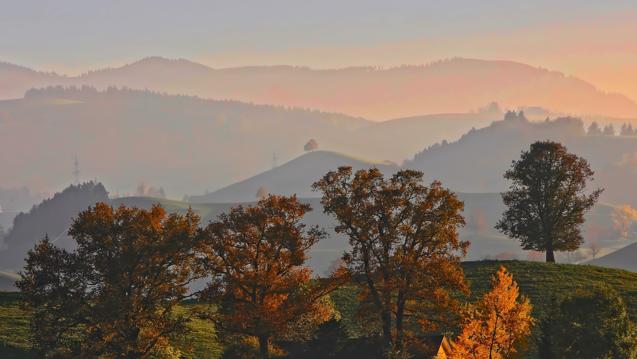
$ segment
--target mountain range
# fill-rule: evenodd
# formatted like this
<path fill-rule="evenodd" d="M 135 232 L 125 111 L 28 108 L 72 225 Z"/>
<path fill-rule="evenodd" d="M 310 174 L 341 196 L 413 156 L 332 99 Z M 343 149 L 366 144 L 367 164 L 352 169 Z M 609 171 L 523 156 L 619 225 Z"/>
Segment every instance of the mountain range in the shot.
<path fill-rule="evenodd" d="M 183 59 L 171 60 L 160 57 L 150 57 L 119 67 L 91 71 L 75 77 L 41 72 L 7 63 L 0 63 L 0 99 L 21 98 L 28 89 L 53 85 L 74 86 L 88 85 L 101 89 L 113 86 L 152 90 L 171 94 L 192 95 L 214 99 L 229 99 L 253 103 L 315 109 L 323 111 L 342 113 L 374 120 L 382 120 L 438 113 L 465 113 L 478 108 L 491 101 L 496 101 L 508 108 L 523 106 L 540 106 L 552 111 L 577 115 L 600 115 L 637 118 L 637 104 L 623 95 L 603 92 L 590 83 L 561 73 L 510 61 L 496 61 L 456 58 L 434 62 L 426 65 L 389 68 L 357 67 L 319 70 L 303 67 L 281 66 L 261 66 L 215 69 Z"/>

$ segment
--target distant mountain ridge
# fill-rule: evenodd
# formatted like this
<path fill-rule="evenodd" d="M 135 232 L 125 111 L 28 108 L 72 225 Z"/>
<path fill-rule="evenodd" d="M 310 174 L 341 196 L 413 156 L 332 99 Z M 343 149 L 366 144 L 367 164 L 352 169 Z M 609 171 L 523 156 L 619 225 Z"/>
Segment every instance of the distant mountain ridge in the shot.
<path fill-rule="evenodd" d="M 331 112 L 336 112 L 378 120 L 436 113 L 466 112 L 484 105 L 490 101 L 496 101 L 509 108 L 524 106 L 540 106 L 556 112 L 571 113 L 575 115 L 601 115 L 637 118 L 637 103 L 620 94 L 607 93 L 584 81 L 561 73 L 510 61 L 496 61 L 456 58 L 419 66 L 406 66 L 384 69 L 368 67 L 316 70 L 305 67 L 281 66 L 261 66 L 215 69 L 183 59 L 171 60 L 160 57 L 150 57 L 124 66 L 93 71 L 72 77 L 40 72 L 5 63 L 0 65 L 0 79 L 6 80 L 0 87 L 0 98 L 19 98 L 30 88 L 52 85 L 90 85 L 102 89 L 112 86 L 123 86 L 136 89 L 146 89 L 173 94 L 195 95 L 215 99 L 230 99 L 254 103 L 316 109 Z"/>

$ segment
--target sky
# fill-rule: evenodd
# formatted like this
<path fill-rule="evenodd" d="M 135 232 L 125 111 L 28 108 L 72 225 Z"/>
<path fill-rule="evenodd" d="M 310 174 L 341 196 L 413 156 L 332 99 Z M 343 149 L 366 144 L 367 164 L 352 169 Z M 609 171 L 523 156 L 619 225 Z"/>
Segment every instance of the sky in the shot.
<path fill-rule="evenodd" d="M 622 93 L 637 101 L 637 1 L 549 0 L 518 1 L 488 0 L 452 0 L 440 1 L 418 0 L 329 0 L 207 1 L 185 0 L 175 1 L 153 0 L 0 0 L 0 60 L 39 69 L 73 75 L 92 69 L 122 65 L 149 56 L 190 59 L 214 67 L 285 64 L 325 68 L 352 66 L 395 66 L 405 64 L 422 64 L 453 57 L 511 60 L 560 71 L 590 81 L 603 90 Z"/>

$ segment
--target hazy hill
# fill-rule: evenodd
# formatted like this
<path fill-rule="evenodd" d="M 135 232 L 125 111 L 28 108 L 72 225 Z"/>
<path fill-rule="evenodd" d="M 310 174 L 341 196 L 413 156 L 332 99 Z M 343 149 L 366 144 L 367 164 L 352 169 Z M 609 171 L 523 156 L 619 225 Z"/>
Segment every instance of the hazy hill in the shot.
<path fill-rule="evenodd" d="M 637 243 L 633 243 L 623 248 L 599 258 L 586 262 L 589 264 L 612 268 L 628 270 L 629 271 L 637 272 Z"/>
<path fill-rule="evenodd" d="M 14 220 L 12 227 L 4 239 L 6 247 L 0 251 L 0 270 L 22 268 L 23 260 L 28 250 L 33 248 L 34 244 L 46 235 L 59 246 L 69 248 L 74 245 L 68 241 L 67 232 L 73 218 L 79 213 L 95 203 L 108 201 L 108 194 L 102 184 L 90 182 L 82 184 L 70 186 L 34 207 L 28 212 L 19 214 Z"/>
<path fill-rule="evenodd" d="M 317 197 L 318 195 L 311 190 L 311 185 L 329 171 L 334 170 L 341 166 L 350 166 L 355 170 L 364 169 L 375 167 L 388 175 L 398 170 L 398 166 L 394 164 L 385 162 L 378 163 L 351 157 L 336 152 L 324 151 L 313 151 L 292 160 L 282 165 L 203 196 L 190 196 L 190 201 L 194 203 L 227 202 L 239 202 L 254 201 L 257 197 L 257 193 L 260 187 L 264 187 L 268 193 L 288 195 L 295 194 L 300 197 Z"/>
<path fill-rule="evenodd" d="M 71 249 L 74 243 L 65 236 L 73 217 L 93 203 L 105 200 L 101 194 L 97 198 L 90 196 L 80 201 L 79 195 L 72 195 L 72 190 L 68 189 L 33 209 L 32 213 L 21 216 L 10 236 L 7 249 L 0 251 L 1 270 L 17 271 L 22 266 L 22 259 L 30 248 L 47 233 L 54 239 L 59 236 L 56 244 Z M 487 258 L 510 259 L 514 258 L 523 259 L 529 258 L 529 253 L 521 250 L 518 242 L 507 238 L 493 229 L 504 208 L 498 193 L 458 193 L 460 199 L 464 201 L 467 224 L 460 232 L 461 238 L 470 241 L 471 245 L 466 260 L 477 260 Z M 325 215 L 322 211 L 319 198 L 300 198 L 304 202 L 309 203 L 313 209 L 304 219 L 305 223 L 324 227 L 330 235 L 311 249 L 309 264 L 317 273 L 324 273 L 333 261 L 338 258 L 349 246 L 346 238 L 333 232 L 335 223 L 332 217 Z M 150 208 L 154 203 L 159 203 L 170 212 L 183 213 L 191 208 L 201 216 L 204 225 L 229 209 L 233 206 L 254 203 L 255 197 L 245 202 L 219 203 L 191 203 L 161 198 L 135 197 L 124 197 L 109 200 L 112 205 L 117 206 L 121 204 L 143 208 Z M 612 207 L 599 203 L 587 216 L 587 222 L 584 228 L 586 240 L 596 239 L 604 254 L 623 246 L 629 242 L 616 239 L 612 226 L 611 217 Z M 578 256 L 558 255 L 558 261 L 570 261 L 584 259 L 591 254 L 584 247 Z M 314 153 L 306 156 L 315 155 L 323 156 L 326 154 Z"/>
<path fill-rule="evenodd" d="M 0 101 L 0 144 L 11 151 L 0 151 L 1 186 L 22 186 L 56 188 L 72 179 L 73 159 L 77 155 L 83 178 L 97 178 L 118 191 L 131 193 L 141 180 L 163 186 L 169 195 L 195 194 L 218 189 L 271 168 L 275 154 L 280 164 L 302 155 L 304 144 L 311 138 L 317 139 L 320 148 L 349 154 L 378 161 L 390 160 L 399 163 L 416 151 L 443 139 L 454 140 L 473 127 L 481 127 L 502 117 L 499 113 L 482 113 L 447 115 L 435 115 L 376 123 L 340 114 L 226 101 L 205 100 L 192 97 L 159 95 L 151 92 L 110 89 L 101 93 L 92 88 L 54 88 L 29 91 L 24 99 Z"/>
<path fill-rule="evenodd" d="M 37 72 L 20 67 L 4 64 L 1 69 L 0 78 L 9 79 L 0 90 L 0 98 L 17 98 L 29 88 L 47 85 L 90 85 L 102 88 L 115 85 L 139 89 L 148 89 L 176 94 L 196 95 L 208 98 L 237 100 L 265 104 L 317 109 L 380 120 L 434 113 L 458 113 L 475 109 L 492 100 L 511 108 L 527 105 L 539 106 L 556 111 L 577 114 L 600 114 L 619 117 L 637 117 L 637 104 L 622 95 L 602 92 L 589 83 L 557 72 L 508 61 L 493 61 L 457 58 L 435 62 L 427 65 L 383 69 L 363 67 L 323 70 L 286 66 L 261 66 L 219 69 L 214 69 L 185 60 L 170 60 L 159 57 L 150 57 L 125 66 L 94 71 L 75 77 L 67 77 Z"/>
<path fill-rule="evenodd" d="M 457 141 L 434 145 L 416 154 L 412 160 L 406 162 L 405 166 L 421 170 L 430 178 L 440 179 L 445 185 L 462 192 L 499 192 L 506 189 L 507 184 L 502 175 L 510 166 L 512 160 L 518 159 L 522 150 L 527 150 L 532 142 L 539 140 L 556 140 L 567 146 L 569 150 L 587 159 L 596 172 L 595 184 L 606 189 L 602 196 L 602 200 L 611 203 L 627 203 L 637 206 L 637 193 L 633 190 L 637 177 L 637 136 L 590 136 L 585 133 L 582 121 L 574 118 L 560 118 L 552 121 L 530 122 L 521 114 L 509 113 L 504 120 L 496 122 L 486 128 L 470 131 Z"/>

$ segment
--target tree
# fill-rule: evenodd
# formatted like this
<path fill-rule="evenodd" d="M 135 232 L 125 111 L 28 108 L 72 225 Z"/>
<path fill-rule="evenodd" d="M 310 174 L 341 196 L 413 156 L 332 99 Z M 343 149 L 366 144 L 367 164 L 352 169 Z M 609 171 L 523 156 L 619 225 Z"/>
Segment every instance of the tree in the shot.
<path fill-rule="evenodd" d="M 362 317 L 381 323 L 384 350 L 387 354 L 403 352 L 405 339 L 409 334 L 407 329 L 419 324 L 425 331 L 434 331 L 448 322 L 458 303 L 451 293 L 457 291 L 468 292 L 459 261 L 466 253 L 468 242 L 459 240 L 457 230 L 465 224 L 461 212 L 464 204 L 451 192 L 436 181 L 427 187 L 422 184 L 423 173 L 410 170 L 399 171 L 390 178 L 386 180 L 378 169 L 361 170 L 352 175 L 352 167 L 341 167 L 336 171 L 331 171 L 313 185 L 314 190 L 320 190 L 325 213 L 332 214 L 337 220 L 336 232 L 347 234 L 351 248 L 343 257 L 348 269 L 361 288 L 362 309 L 371 312 Z"/>
<path fill-rule="evenodd" d="M 268 189 L 264 186 L 260 186 L 256 194 L 257 199 L 259 200 L 264 198 L 268 196 Z"/>
<path fill-rule="evenodd" d="M 455 343 L 453 357 L 461 359 L 466 358 L 487 358 L 492 359 L 509 358 L 518 351 L 530 334 L 533 321 L 531 314 L 532 307 L 529 300 L 519 295 L 519 288 L 512 275 L 508 273 L 505 268 L 501 266 L 498 272 L 492 277 L 491 282 L 492 289 L 488 292 L 476 303 L 469 306 L 464 318 L 461 332 Z"/>
<path fill-rule="evenodd" d="M 637 132 L 634 128 L 633 130 L 632 124 L 628 124 L 624 123 L 621 128 L 620 133 L 621 136 L 635 136 L 637 133 Z"/>
<path fill-rule="evenodd" d="M 71 252 L 55 247 L 47 238 L 29 252 L 26 266 L 21 274 L 22 278 L 17 284 L 25 300 L 33 310 L 32 323 L 36 347 L 42 356 L 141 358 L 170 347 L 168 340 L 171 336 L 185 333 L 187 317 L 172 310 L 187 296 L 187 285 L 196 278 L 194 249 L 197 238 L 199 219 L 191 210 L 184 215 L 168 214 L 160 207 L 155 205 L 151 210 L 121 207 L 114 209 L 106 204 L 100 203 L 79 214 L 68 231 L 77 243 L 77 249 Z"/>
<path fill-rule="evenodd" d="M 609 124 L 605 126 L 603 130 L 603 135 L 606 136 L 614 136 L 615 134 L 614 126 L 611 124 Z"/>
<path fill-rule="evenodd" d="M 305 144 L 304 149 L 305 151 L 309 152 L 318 149 L 318 142 L 314 139 L 312 138 Z"/>
<path fill-rule="evenodd" d="M 634 324 L 630 320 L 624 302 L 616 292 L 607 286 L 601 286 L 588 290 L 581 289 L 550 306 L 551 310 L 541 322 L 540 349 L 540 357 L 549 359 L 558 358 L 574 358 L 589 359 L 598 358 L 631 359 L 637 357 L 637 332 Z"/>
<path fill-rule="evenodd" d="M 633 208 L 630 205 L 626 204 L 616 207 L 613 211 L 611 216 L 612 218 L 613 228 L 616 230 L 620 237 L 624 239 L 628 239 L 632 238 L 633 234 L 632 228 L 633 224 L 637 219 L 637 210 Z"/>
<path fill-rule="evenodd" d="M 592 239 L 588 241 L 588 245 L 587 246 L 591 254 L 592 258 L 592 259 L 596 259 L 598 255 L 601 251 L 602 249 L 597 239 Z"/>
<path fill-rule="evenodd" d="M 210 299 L 220 305 L 218 326 L 228 332 L 257 337 L 261 358 L 269 358 L 269 339 L 286 332 L 300 321 L 319 323 L 329 320 L 332 314 L 331 307 L 324 297 L 342 283 L 343 277 L 338 273 L 324 280 L 312 280 L 311 270 L 304 266 L 309 248 L 325 236 L 325 232 L 316 227 L 307 228 L 301 221 L 305 214 L 312 209 L 309 205 L 300 203 L 295 196 L 290 197 L 270 195 L 253 206 L 238 206 L 209 224 L 204 231 L 204 253 L 207 269 L 212 276 L 211 282 L 201 299 Z"/>
<path fill-rule="evenodd" d="M 546 251 L 546 262 L 555 262 L 554 251 L 572 251 L 577 249 L 583 241 L 580 228 L 584 221 L 584 213 L 594 205 L 602 191 L 598 189 L 589 194 L 584 192 L 587 181 L 592 179 L 594 173 L 586 160 L 568 152 L 564 146 L 555 142 L 546 141 L 533 143 L 528 151 L 523 151 L 519 160 L 513 162 L 512 166 L 503 176 L 512 182 L 508 191 L 502 194 L 503 201 L 507 208 L 501 220 L 497 223 L 496 228 L 508 236 L 521 240 L 524 250 Z"/>
<path fill-rule="evenodd" d="M 587 134 L 593 136 L 597 136 L 602 135 L 602 131 L 600 127 L 596 121 L 592 122 L 588 129 Z"/>

